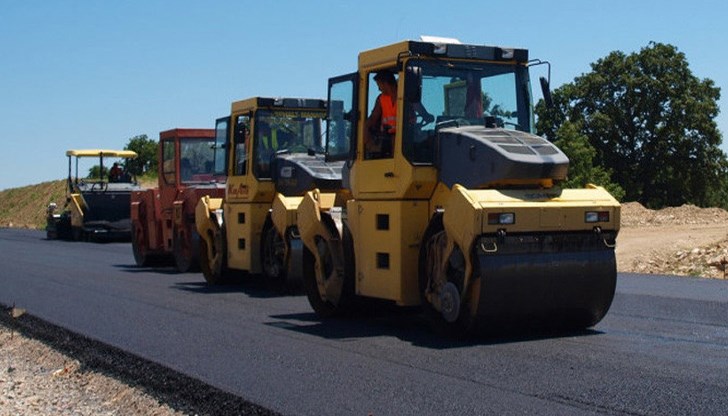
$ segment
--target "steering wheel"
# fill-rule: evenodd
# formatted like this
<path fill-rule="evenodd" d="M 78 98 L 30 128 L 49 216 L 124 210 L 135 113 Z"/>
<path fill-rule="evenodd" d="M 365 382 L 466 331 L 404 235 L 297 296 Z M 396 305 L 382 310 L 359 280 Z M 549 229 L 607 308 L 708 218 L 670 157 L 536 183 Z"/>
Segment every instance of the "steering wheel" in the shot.
<path fill-rule="evenodd" d="M 94 182 L 91 187 L 90 190 L 90 191 L 94 191 L 98 184 L 99 191 L 106 191 L 108 186 L 109 185 L 105 182 Z"/>
<path fill-rule="evenodd" d="M 465 118 L 458 117 L 456 118 L 445 120 L 439 122 L 435 125 L 436 130 L 449 127 L 455 127 L 468 126 L 472 124 Z"/>
<path fill-rule="evenodd" d="M 290 153 L 306 153 L 308 152 L 308 148 L 304 145 L 298 143 L 293 145 L 287 149 Z"/>
<path fill-rule="evenodd" d="M 416 117 L 414 126 L 420 129 L 421 129 L 435 121 L 434 117 L 430 115 L 430 119 L 421 114 L 417 114 Z"/>

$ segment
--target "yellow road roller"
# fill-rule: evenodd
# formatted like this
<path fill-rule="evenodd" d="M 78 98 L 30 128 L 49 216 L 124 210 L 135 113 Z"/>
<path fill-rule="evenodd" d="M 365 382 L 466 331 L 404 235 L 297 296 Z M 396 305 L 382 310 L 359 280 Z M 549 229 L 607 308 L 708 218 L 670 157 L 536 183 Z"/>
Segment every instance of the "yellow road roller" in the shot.
<path fill-rule="evenodd" d="M 526 49 L 464 44 L 454 39 L 426 38 L 416 41 L 405 41 L 359 53 L 357 72 L 329 79 L 326 143 L 328 160 L 344 160 L 343 184 L 352 194 L 344 204 L 337 195 L 320 189 L 307 192 L 298 208 L 297 222 L 303 245 L 303 283 L 310 305 L 323 318 L 347 312 L 356 299 L 369 298 L 388 300 L 403 306 L 421 305 L 435 327 L 452 334 L 466 334 L 489 328 L 520 328 L 526 325 L 583 328 L 593 326 L 605 316 L 613 299 L 616 282 L 615 244 L 620 222 L 620 203 L 601 187 L 589 184 L 584 189 L 564 189 L 558 185 L 566 179 L 569 161 L 565 154 L 550 142 L 535 135 L 529 67 L 542 61 L 530 61 Z M 544 96 L 548 95 L 548 80 L 543 79 Z"/>
<path fill-rule="evenodd" d="M 325 189 L 327 193 L 341 191 L 341 173 L 344 161 L 325 162 L 322 121 L 326 115 L 325 101 L 320 99 L 253 97 L 232 103 L 230 115 L 216 120 L 215 162 L 217 171 L 228 173 L 224 198 L 203 197 L 199 200 L 195 212 L 195 224 L 200 237 L 200 267 L 208 283 L 215 284 L 248 274 L 262 274 L 272 288 L 287 292 L 300 286 L 302 247 L 296 225 L 296 211 L 304 193 L 312 189 Z"/>

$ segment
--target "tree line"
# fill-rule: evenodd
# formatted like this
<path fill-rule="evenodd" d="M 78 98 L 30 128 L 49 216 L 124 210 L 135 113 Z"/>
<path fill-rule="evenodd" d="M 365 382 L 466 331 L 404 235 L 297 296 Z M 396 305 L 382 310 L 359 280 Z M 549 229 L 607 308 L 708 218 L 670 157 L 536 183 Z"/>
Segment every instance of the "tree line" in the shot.
<path fill-rule="evenodd" d="M 150 138 L 145 134 L 141 134 L 130 138 L 123 150 L 132 150 L 137 153 L 137 157 L 119 162 L 125 171 L 135 176 L 139 176 L 150 173 L 156 173 L 158 158 L 158 143 Z M 108 176 L 109 166 L 104 166 L 102 171 L 100 165 L 94 165 L 89 170 L 88 178 L 102 178 Z"/>
<path fill-rule="evenodd" d="M 622 201 L 637 201 L 647 207 L 655 209 L 686 204 L 728 208 L 728 161 L 720 146 L 722 139 L 715 120 L 719 112 L 720 89 L 709 79 L 699 79 L 691 72 L 685 55 L 672 45 L 652 42 L 638 52 L 630 54 L 616 51 L 590 65 L 591 71 L 552 91 L 553 106 L 548 108 L 542 100 L 536 105 L 537 132 L 552 141 L 568 155 L 571 161 L 567 186 L 581 186 L 589 182 L 603 185 Z"/>

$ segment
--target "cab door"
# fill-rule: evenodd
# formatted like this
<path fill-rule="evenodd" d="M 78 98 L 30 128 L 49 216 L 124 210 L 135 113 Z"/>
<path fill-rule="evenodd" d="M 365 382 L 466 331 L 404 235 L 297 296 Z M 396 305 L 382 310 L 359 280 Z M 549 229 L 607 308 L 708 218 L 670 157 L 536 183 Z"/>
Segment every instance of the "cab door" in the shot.
<path fill-rule="evenodd" d="M 356 158 L 357 123 L 358 119 L 357 96 L 359 75 L 358 72 L 329 79 L 328 88 L 326 151 L 327 160 L 352 160 Z"/>

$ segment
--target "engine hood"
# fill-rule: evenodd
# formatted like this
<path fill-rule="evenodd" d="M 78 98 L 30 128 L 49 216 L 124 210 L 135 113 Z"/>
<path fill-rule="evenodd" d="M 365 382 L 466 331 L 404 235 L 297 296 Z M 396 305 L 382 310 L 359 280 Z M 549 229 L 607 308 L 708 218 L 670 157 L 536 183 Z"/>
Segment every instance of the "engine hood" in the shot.
<path fill-rule="evenodd" d="M 438 154 L 436 163 L 441 181 L 450 187 L 456 183 L 471 189 L 483 188 L 495 183 L 506 181 L 525 183 L 547 179 L 558 181 L 566 179 L 569 161 L 568 157 L 559 149 L 550 142 L 541 137 L 524 132 L 499 128 L 489 128 L 481 126 L 465 126 L 440 129 L 438 133 Z"/>
<path fill-rule="evenodd" d="M 316 188 L 323 190 L 336 190 L 341 189 L 343 161 L 326 162 L 323 156 L 317 155 L 297 154 L 283 154 L 277 155 L 274 163 L 273 176 L 277 191 L 287 196 L 302 195 L 307 191 Z"/>

